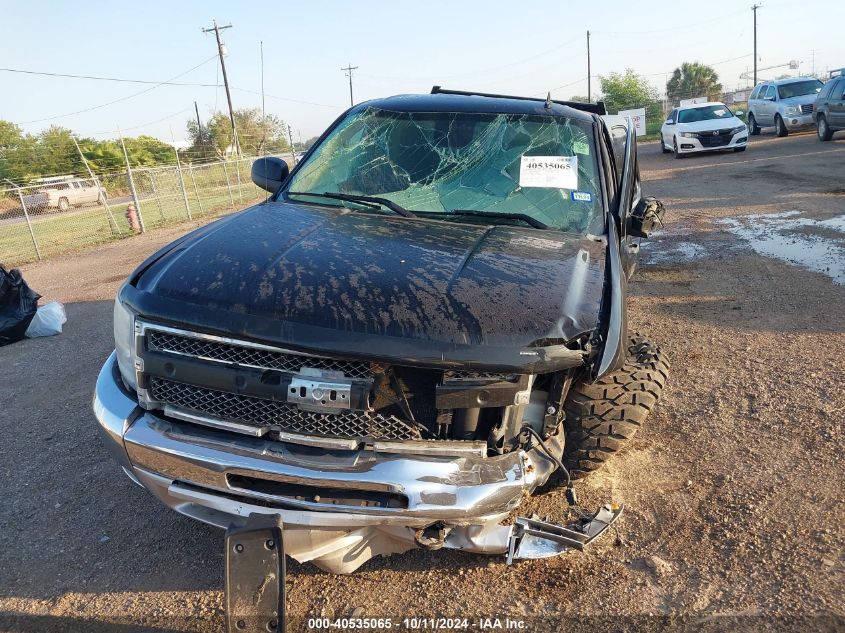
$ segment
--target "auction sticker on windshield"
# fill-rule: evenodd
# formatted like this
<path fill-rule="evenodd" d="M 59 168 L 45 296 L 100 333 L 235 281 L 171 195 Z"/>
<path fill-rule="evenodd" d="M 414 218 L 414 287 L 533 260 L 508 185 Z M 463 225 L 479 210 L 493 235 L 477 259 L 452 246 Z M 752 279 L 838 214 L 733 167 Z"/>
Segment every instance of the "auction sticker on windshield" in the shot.
<path fill-rule="evenodd" d="M 578 156 L 521 156 L 519 183 L 520 187 L 532 187 L 553 188 L 574 190 L 578 188 Z"/>

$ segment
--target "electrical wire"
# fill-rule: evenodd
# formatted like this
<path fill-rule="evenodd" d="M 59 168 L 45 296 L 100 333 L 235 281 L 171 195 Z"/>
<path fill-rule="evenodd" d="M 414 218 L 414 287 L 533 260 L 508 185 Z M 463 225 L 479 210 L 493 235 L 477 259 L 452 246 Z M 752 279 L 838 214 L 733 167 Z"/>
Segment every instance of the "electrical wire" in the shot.
<path fill-rule="evenodd" d="M 0 67 L 0 71 L 12 73 L 52 77 L 81 79 L 114 82 L 159 85 L 189 86 L 196 87 L 217 87 L 216 84 L 164 81 L 145 80 L 97 76 L 50 72 L 44 71 L 37 71 Z"/>
<path fill-rule="evenodd" d="M 158 83 L 141 91 L 128 95 L 112 101 L 69 113 L 27 121 L 19 122 L 22 124 L 29 124 L 55 120 L 95 110 L 124 101 L 142 95 L 183 76 L 197 69 L 213 60 L 218 59 L 216 54 L 197 65 L 163 82 Z"/>
<path fill-rule="evenodd" d="M 558 458 L 553 455 L 546 446 L 540 435 L 531 427 L 526 425 L 521 430 L 529 433 L 537 441 L 537 445 L 549 460 L 550 460 L 566 475 L 567 489 L 572 489 L 572 482 L 570 474 L 568 470 Z"/>

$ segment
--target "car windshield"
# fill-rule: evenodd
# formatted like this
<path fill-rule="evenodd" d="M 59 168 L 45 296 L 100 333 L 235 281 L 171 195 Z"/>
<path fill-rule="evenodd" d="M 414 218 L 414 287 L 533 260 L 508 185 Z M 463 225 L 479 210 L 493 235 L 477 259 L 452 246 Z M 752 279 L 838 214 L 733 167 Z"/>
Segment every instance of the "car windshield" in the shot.
<path fill-rule="evenodd" d="M 780 85 L 778 88 L 779 98 L 784 99 L 800 96 L 817 94 L 824 85 L 821 81 L 815 79 L 811 80 L 799 81 Z"/>
<path fill-rule="evenodd" d="M 287 190 L 296 201 L 341 205 L 345 202 L 306 196 L 302 192 L 372 196 L 384 198 L 417 215 L 467 222 L 488 222 L 500 213 L 499 222 L 518 223 L 520 214 L 557 230 L 585 233 L 595 217 L 601 219 L 602 200 L 591 122 L 556 116 L 446 112 L 399 112 L 369 107 L 351 114 L 338 124 L 293 175 Z M 476 214 L 448 215 L 458 211 L 484 212 Z"/>
<path fill-rule="evenodd" d="M 678 123 L 690 123 L 702 121 L 731 118 L 733 114 L 725 105 L 721 104 L 681 110 L 678 119 Z"/>

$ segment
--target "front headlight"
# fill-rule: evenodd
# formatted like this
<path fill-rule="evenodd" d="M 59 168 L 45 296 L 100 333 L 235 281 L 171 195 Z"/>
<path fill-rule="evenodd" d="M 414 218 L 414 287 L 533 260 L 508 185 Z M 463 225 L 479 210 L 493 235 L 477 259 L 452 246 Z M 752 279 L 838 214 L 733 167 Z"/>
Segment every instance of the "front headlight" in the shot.
<path fill-rule="evenodd" d="M 681 135 L 682 137 L 691 138 L 696 138 L 700 137 L 698 133 L 690 132 L 682 132 Z"/>
<path fill-rule="evenodd" d="M 731 134 L 733 135 L 744 132 L 746 131 L 747 127 L 743 124 L 734 128 L 731 130 Z"/>
<path fill-rule="evenodd" d="M 115 346 L 119 369 L 125 383 L 137 390 L 137 384 L 135 376 L 134 331 L 134 314 L 119 301 L 119 292 L 114 304 L 114 328 Z"/>
<path fill-rule="evenodd" d="M 787 115 L 792 115 L 799 114 L 801 110 L 800 111 L 800 107 L 794 106 L 787 106 L 783 112 Z"/>

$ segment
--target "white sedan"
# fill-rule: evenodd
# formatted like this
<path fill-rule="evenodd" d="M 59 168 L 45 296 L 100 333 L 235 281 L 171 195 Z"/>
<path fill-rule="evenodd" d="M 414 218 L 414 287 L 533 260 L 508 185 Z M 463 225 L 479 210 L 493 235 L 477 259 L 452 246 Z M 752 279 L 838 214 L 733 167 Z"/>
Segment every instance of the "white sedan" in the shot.
<path fill-rule="evenodd" d="M 674 108 L 670 113 L 661 128 L 661 148 L 664 153 L 674 152 L 676 158 L 680 158 L 685 154 L 706 151 L 732 150 L 738 152 L 746 150 L 748 138 L 748 130 L 745 124 L 721 102 L 708 102 Z"/>

